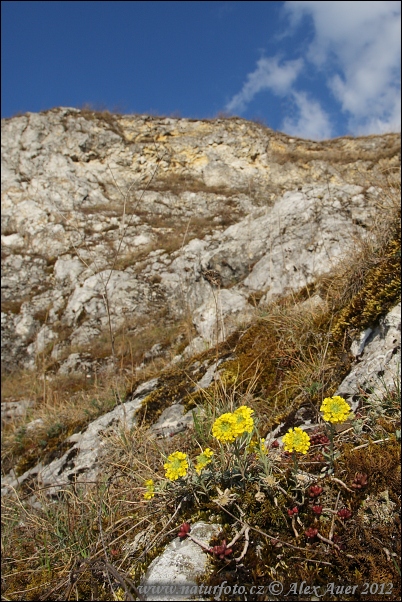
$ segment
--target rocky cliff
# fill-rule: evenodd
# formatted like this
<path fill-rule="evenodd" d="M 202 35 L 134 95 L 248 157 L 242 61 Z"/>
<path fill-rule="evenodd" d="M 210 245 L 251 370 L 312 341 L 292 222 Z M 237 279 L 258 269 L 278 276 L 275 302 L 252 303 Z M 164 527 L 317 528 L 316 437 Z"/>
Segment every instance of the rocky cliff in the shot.
<path fill-rule="evenodd" d="M 161 579 L 160 574 L 175 582 L 184 573 L 191 584 L 206 568 L 205 562 L 185 564 L 207 551 L 215 560 L 208 578 L 212 584 L 226 565 L 229 583 L 304 579 L 310 565 L 323 568 L 328 579 L 356 578 L 377 582 L 395 579 L 394 568 L 400 422 L 398 411 L 400 355 L 400 235 L 397 209 L 399 192 L 400 135 L 392 134 L 315 142 L 293 138 L 259 124 L 236 118 L 195 121 L 61 108 L 38 114 L 26 114 L 2 121 L 2 244 L 3 488 L 7 510 L 29 508 L 19 522 L 7 522 L 11 561 L 3 568 L 12 600 L 31 591 L 52 595 L 44 584 L 43 562 L 15 574 L 13 563 L 35 558 L 45 522 L 51 539 L 57 517 L 52 555 L 66 566 L 51 578 L 52 587 L 69 575 L 68 598 L 79 575 L 91 574 L 102 590 L 83 579 L 75 594 L 82 599 L 110 599 L 110 587 L 117 599 L 134 599 L 128 589 L 135 584 Z M 214 475 L 168 483 L 161 475 L 163 459 L 179 448 L 192 457 L 208 444 L 219 457 L 210 429 L 217 415 L 245 406 L 252 408 L 264 446 L 264 477 L 259 471 L 255 449 L 239 467 L 225 447 L 227 467 L 214 465 Z M 331 450 L 319 409 L 325 396 L 342 396 L 355 414 L 331 436 Z M 310 434 L 313 451 L 299 470 L 291 470 L 291 456 L 283 449 L 283 434 L 297 425 Z M 203 541 L 189 541 L 187 529 L 163 551 L 173 527 L 189 520 Z M 310 488 L 319 481 L 326 491 L 321 506 Z M 350 533 L 345 527 L 346 509 L 353 517 Z M 362 540 L 372 554 L 367 570 Z M 383 543 L 381 550 L 368 533 L 373 530 Z M 69 567 L 70 550 L 75 550 L 76 565 Z M 300 562 L 291 561 L 297 549 Z"/>
<path fill-rule="evenodd" d="M 394 134 L 316 142 L 295 139 L 239 118 L 208 121 L 115 115 L 70 109 L 55 109 L 44 113 L 23 115 L 2 122 L 2 290 L 3 366 L 8 370 L 18 365 L 34 367 L 39 353 L 56 369 L 69 370 L 75 366 L 70 354 L 85 351 L 97 360 L 93 340 L 102 359 L 112 352 L 99 342 L 108 331 L 110 318 L 115 336 L 140 337 L 151 319 L 171 324 L 190 315 L 196 330 L 193 348 L 199 350 L 228 334 L 255 306 L 287 291 L 297 291 L 311 283 L 346 254 L 355 236 L 363 236 L 379 212 L 378 191 L 382 174 L 398 164 L 399 136 Z M 220 290 L 218 327 L 211 274 Z"/>

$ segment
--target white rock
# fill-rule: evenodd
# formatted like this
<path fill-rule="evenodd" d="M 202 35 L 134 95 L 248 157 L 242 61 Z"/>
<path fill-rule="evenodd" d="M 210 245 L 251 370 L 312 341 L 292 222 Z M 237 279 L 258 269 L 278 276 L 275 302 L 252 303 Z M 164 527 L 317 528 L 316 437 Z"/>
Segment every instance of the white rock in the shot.
<path fill-rule="evenodd" d="M 84 269 L 85 266 L 83 264 L 77 257 L 73 257 L 69 254 L 57 258 L 54 268 L 54 274 L 55 278 L 59 281 L 63 281 L 67 279 L 71 282 L 76 282 L 79 275 Z"/>
<path fill-rule="evenodd" d="M 399 303 L 382 319 L 377 327 L 373 329 L 372 333 L 364 338 L 364 333 L 362 333 L 360 346 L 359 361 L 353 366 L 351 371 L 338 388 L 335 394 L 345 398 L 354 411 L 357 407 L 362 391 L 366 391 L 366 399 L 378 404 L 390 392 L 398 387 L 398 379 L 400 383 L 401 357 L 401 304 Z"/>
<path fill-rule="evenodd" d="M 15 233 L 15 234 L 6 235 L 2 235 L 1 238 L 1 244 L 7 247 L 11 247 L 16 249 L 20 249 L 24 247 L 25 243 L 24 239 L 23 238 L 20 234 Z"/>
<path fill-rule="evenodd" d="M 26 432 L 32 432 L 44 426 L 44 422 L 43 419 L 39 418 L 38 418 L 26 424 Z"/>
<path fill-rule="evenodd" d="M 184 415 L 184 406 L 180 404 L 174 404 L 164 410 L 156 422 L 152 425 L 151 430 L 159 437 L 168 437 L 183 431 L 185 430 L 193 424 L 193 415 L 191 410 Z"/>
<path fill-rule="evenodd" d="M 21 316 L 18 317 L 16 322 L 15 329 L 16 333 L 24 340 L 29 339 L 34 331 L 35 327 L 35 322 L 34 318 L 30 315 L 24 312 Z"/>
<path fill-rule="evenodd" d="M 221 289 L 211 294 L 205 303 L 194 312 L 193 317 L 193 322 L 196 327 L 199 334 L 205 340 L 211 343 L 218 340 L 222 340 L 236 328 L 236 321 L 232 320 L 228 320 L 229 315 L 232 319 L 236 314 L 238 319 L 244 319 L 246 315 L 252 311 L 252 307 L 248 303 L 244 296 L 239 292 L 232 290 Z"/>
<path fill-rule="evenodd" d="M 199 590 L 196 581 L 197 577 L 201 577 L 206 572 L 208 557 L 199 546 L 186 537 L 183 541 L 177 537 L 166 547 L 164 552 L 150 564 L 147 572 L 138 589 L 140 594 L 144 600 L 188 600 L 193 598 L 195 592 Z M 219 533 L 220 529 L 218 525 L 205 523 L 200 521 L 191 526 L 191 534 L 207 547 L 211 539 Z M 197 594 L 194 599 L 203 600 Z"/>
<path fill-rule="evenodd" d="M 42 353 L 49 344 L 54 341 L 57 340 L 58 336 L 50 327 L 45 324 L 39 331 L 36 337 L 35 346 L 35 352 L 38 354 Z"/>
<path fill-rule="evenodd" d="M 4 402 L 1 403 L 1 418 L 2 422 L 8 422 L 16 418 L 20 418 L 26 415 L 29 408 L 34 406 L 34 402 L 31 400 L 25 400 L 23 399 L 18 401 Z"/>
<path fill-rule="evenodd" d="M 352 354 L 356 357 L 360 356 L 364 349 L 366 345 L 367 340 L 373 332 L 371 328 L 367 328 L 362 332 L 360 334 L 352 343 L 350 350 Z"/>
<path fill-rule="evenodd" d="M 142 234 L 136 236 L 132 239 L 132 243 L 135 247 L 136 246 L 146 245 L 150 243 L 152 239 L 148 235 Z"/>

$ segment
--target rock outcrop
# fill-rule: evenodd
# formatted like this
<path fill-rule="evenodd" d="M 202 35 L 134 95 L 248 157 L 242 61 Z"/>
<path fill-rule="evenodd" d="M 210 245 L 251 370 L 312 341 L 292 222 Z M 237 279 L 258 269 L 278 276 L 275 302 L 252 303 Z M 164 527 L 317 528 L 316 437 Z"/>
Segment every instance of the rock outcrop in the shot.
<path fill-rule="evenodd" d="M 250 294 L 264 302 L 288 290 L 299 290 L 327 271 L 347 252 L 354 237 L 363 236 L 379 212 L 377 201 L 382 171 L 396 165 L 400 138 L 394 134 L 316 142 L 295 139 L 242 119 L 206 121 L 114 115 L 71 109 L 56 109 L 38 114 L 29 114 L 2 121 L 2 298 L 3 366 L 9 370 L 18 364 L 33 368 L 38 357 L 45 354 L 56 369 L 68 370 L 70 353 L 83 352 L 111 326 L 116 333 L 123 329 L 136 337 L 144 330 L 144 317 L 164 314 L 164 322 L 173 323 L 190 314 L 198 335 L 192 349 L 199 349 L 223 339 L 251 314 Z"/>

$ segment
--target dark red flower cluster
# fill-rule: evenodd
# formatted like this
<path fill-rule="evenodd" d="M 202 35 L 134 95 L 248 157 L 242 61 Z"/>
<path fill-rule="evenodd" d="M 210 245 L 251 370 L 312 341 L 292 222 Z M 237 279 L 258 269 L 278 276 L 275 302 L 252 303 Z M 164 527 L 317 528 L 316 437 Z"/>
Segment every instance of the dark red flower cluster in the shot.
<path fill-rule="evenodd" d="M 305 536 L 309 539 L 314 539 L 317 535 L 318 533 L 318 529 L 311 527 L 305 531 Z"/>
<path fill-rule="evenodd" d="M 317 515 L 320 515 L 322 513 L 323 507 L 320 505 L 313 505 L 312 508 L 313 512 Z"/>
<path fill-rule="evenodd" d="M 367 485 L 368 481 L 368 474 L 364 473 L 357 472 L 355 475 L 354 480 L 351 486 L 355 489 L 361 489 L 365 487 Z"/>
<path fill-rule="evenodd" d="M 343 508 L 337 512 L 337 514 L 341 519 L 345 520 L 351 517 L 352 516 L 352 512 L 348 509 L 347 508 Z"/>
<path fill-rule="evenodd" d="M 178 537 L 182 539 L 186 538 L 191 529 L 191 528 L 189 523 L 183 523 L 180 528 L 178 535 Z"/>
<path fill-rule="evenodd" d="M 221 545 L 219 546 L 215 546 L 209 549 L 210 553 L 215 555 L 216 556 L 220 559 L 224 559 L 232 553 L 232 549 L 227 547 L 226 540 L 223 540 Z"/>
<path fill-rule="evenodd" d="M 291 509 L 288 509 L 287 512 L 288 514 L 291 518 L 294 514 L 298 514 L 298 509 L 299 508 L 295 507 Z"/>
<path fill-rule="evenodd" d="M 312 485 L 314 486 L 310 486 L 309 491 L 309 496 L 312 498 L 317 497 L 321 494 L 323 490 L 322 487 L 321 487 L 317 485 Z"/>
<path fill-rule="evenodd" d="M 318 453 L 312 455 L 310 459 L 313 462 L 324 462 L 325 459 L 322 453 L 318 452 Z"/>
<path fill-rule="evenodd" d="M 313 434 L 310 438 L 311 445 L 326 445 L 330 442 L 328 438 L 325 434 L 321 433 L 316 433 L 318 434 Z"/>

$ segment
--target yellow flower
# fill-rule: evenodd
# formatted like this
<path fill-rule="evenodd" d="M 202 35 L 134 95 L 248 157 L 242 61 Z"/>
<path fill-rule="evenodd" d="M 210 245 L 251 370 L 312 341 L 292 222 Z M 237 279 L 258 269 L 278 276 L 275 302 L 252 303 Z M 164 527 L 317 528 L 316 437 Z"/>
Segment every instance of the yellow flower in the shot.
<path fill-rule="evenodd" d="M 265 438 L 260 438 L 259 442 L 254 440 L 250 442 L 248 446 L 247 447 L 247 452 L 250 453 L 256 453 L 258 450 L 259 447 L 259 453 L 265 455 L 268 453 L 267 446 L 266 448 L 265 442 Z"/>
<path fill-rule="evenodd" d="M 167 458 L 167 462 L 164 464 L 165 472 L 166 477 L 171 480 L 177 480 L 178 478 L 186 476 L 188 467 L 187 455 L 178 451 L 173 453 Z"/>
<path fill-rule="evenodd" d="M 264 455 L 266 455 L 268 454 L 268 450 L 266 445 L 265 444 L 265 438 L 261 438 L 260 441 L 260 453 Z"/>
<path fill-rule="evenodd" d="M 123 601 L 126 599 L 125 592 L 123 588 L 119 587 L 114 593 L 115 599 L 119 601 Z"/>
<path fill-rule="evenodd" d="M 233 414 L 236 424 L 235 428 L 238 436 L 246 432 L 251 433 L 253 429 L 254 422 L 251 416 L 255 411 L 245 406 L 240 406 Z"/>
<path fill-rule="evenodd" d="M 227 442 L 233 442 L 238 435 L 236 428 L 236 419 L 232 413 L 225 413 L 215 420 L 212 429 L 212 433 L 214 437 L 220 441 Z"/>
<path fill-rule="evenodd" d="M 200 474 L 203 468 L 209 464 L 213 455 L 213 451 L 208 448 L 206 448 L 204 452 L 197 457 L 197 463 L 195 467 L 197 474 Z"/>
<path fill-rule="evenodd" d="M 155 494 L 154 489 L 154 481 L 151 479 L 145 481 L 145 486 L 147 490 L 144 494 L 144 498 L 147 500 L 149 500 L 153 498 Z"/>
<path fill-rule="evenodd" d="M 348 418 L 351 413 L 351 408 L 343 398 L 339 396 L 335 396 L 331 398 L 325 398 L 319 410 L 325 415 L 323 417 L 325 421 L 333 423 L 338 423 L 344 422 Z"/>
<path fill-rule="evenodd" d="M 250 454 L 255 452 L 258 446 L 258 442 L 254 440 L 252 440 L 247 447 L 247 452 L 250 453 Z"/>
<path fill-rule="evenodd" d="M 287 434 L 283 438 L 284 449 L 289 452 L 297 451 L 303 454 L 306 454 L 310 446 L 310 438 L 300 427 L 295 427 L 294 430 L 290 428 Z"/>

